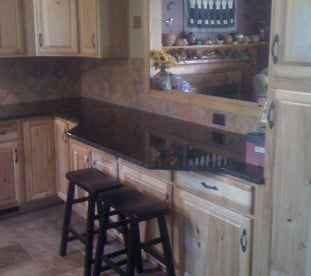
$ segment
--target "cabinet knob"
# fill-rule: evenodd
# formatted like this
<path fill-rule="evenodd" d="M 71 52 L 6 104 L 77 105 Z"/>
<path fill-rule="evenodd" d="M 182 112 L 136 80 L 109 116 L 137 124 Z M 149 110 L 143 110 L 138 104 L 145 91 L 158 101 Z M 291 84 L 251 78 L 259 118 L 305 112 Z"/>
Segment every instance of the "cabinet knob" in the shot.
<path fill-rule="evenodd" d="M 275 108 L 275 103 L 276 102 L 272 101 L 269 108 L 267 118 L 269 126 L 269 127 L 271 130 L 274 126 L 274 122 L 271 118 L 272 112 Z"/>
<path fill-rule="evenodd" d="M 96 47 L 95 40 L 95 33 L 93 33 L 91 37 L 91 42 L 94 49 Z"/>
<path fill-rule="evenodd" d="M 39 34 L 39 46 L 42 47 L 43 45 L 43 39 L 41 31 Z"/>
<path fill-rule="evenodd" d="M 243 229 L 242 234 L 240 238 L 240 242 L 241 248 L 244 254 L 245 251 L 246 252 L 248 244 L 247 236 L 247 232 L 246 229 Z"/>

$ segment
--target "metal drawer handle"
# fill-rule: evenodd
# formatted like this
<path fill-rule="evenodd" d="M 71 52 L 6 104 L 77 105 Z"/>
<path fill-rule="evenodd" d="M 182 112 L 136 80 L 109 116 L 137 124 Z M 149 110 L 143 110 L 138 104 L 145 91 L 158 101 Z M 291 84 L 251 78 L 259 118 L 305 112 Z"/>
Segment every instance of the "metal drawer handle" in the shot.
<path fill-rule="evenodd" d="M 201 182 L 201 185 L 205 188 L 214 190 L 218 190 L 217 186 L 211 186 L 205 183 L 206 182 Z"/>
<path fill-rule="evenodd" d="M 272 58 L 274 65 L 277 64 L 278 60 L 278 57 L 275 51 L 276 51 L 276 46 L 280 45 L 279 44 L 280 38 L 279 40 L 279 36 L 277 33 L 274 37 L 273 43 L 272 46 L 272 50 L 270 51 L 272 51 L 271 55 L 272 53 Z"/>
<path fill-rule="evenodd" d="M 247 236 L 247 232 L 246 229 L 243 229 L 243 230 L 240 240 L 241 250 L 242 248 L 243 253 L 246 252 L 248 244 Z"/>

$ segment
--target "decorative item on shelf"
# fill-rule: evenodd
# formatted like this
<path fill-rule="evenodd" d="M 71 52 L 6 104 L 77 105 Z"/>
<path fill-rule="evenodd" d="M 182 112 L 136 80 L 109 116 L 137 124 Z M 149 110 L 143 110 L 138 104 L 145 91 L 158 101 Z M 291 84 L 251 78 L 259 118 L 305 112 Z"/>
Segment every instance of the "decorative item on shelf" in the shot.
<path fill-rule="evenodd" d="M 176 59 L 174 57 L 167 53 L 161 50 L 152 50 L 150 53 L 150 57 L 152 61 L 152 67 L 153 65 L 155 69 L 160 69 L 160 71 L 152 77 L 151 83 L 153 89 L 162 90 L 171 90 L 172 88 L 172 84 L 171 84 L 169 72 L 168 73 L 167 69 L 172 66 L 176 63 Z"/>
<path fill-rule="evenodd" d="M 174 34 L 167 33 L 163 33 L 162 36 L 162 45 L 165 46 L 171 46 L 175 43 L 176 37 Z"/>
<path fill-rule="evenodd" d="M 175 74 L 173 74 L 169 73 L 169 75 L 172 87 L 172 90 L 175 90 L 183 92 L 192 92 L 192 88 L 189 82 L 182 78 L 182 77 Z"/>
<path fill-rule="evenodd" d="M 224 36 L 224 40 L 225 44 L 232 44 L 233 43 L 233 39 L 232 35 L 228 35 L 230 34 Z"/>
<path fill-rule="evenodd" d="M 189 34 L 188 32 L 187 38 L 188 44 L 191 45 L 195 45 L 196 43 L 196 38 L 192 32 L 190 32 Z"/>
<path fill-rule="evenodd" d="M 244 35 L 243 34 L 238 32 L 237 34 L 236 32 L 234 39 L 235 37 L 235 42 L 236 40 L 238 44 L 242 44 L 243 43 Z"/>

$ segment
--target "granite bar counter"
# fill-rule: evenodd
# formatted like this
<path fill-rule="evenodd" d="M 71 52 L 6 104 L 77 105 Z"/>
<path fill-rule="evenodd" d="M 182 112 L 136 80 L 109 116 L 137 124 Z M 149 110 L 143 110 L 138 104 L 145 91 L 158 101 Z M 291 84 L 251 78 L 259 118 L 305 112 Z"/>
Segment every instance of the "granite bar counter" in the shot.
<path fill-rule="evenodd" d="M 206 171 L 226 173 L 249 181 L 258 184 L 264 184 L 263 171 L 262 167 L 245 164 L 245 154 L 246 136 L 244 135 L 225 131 L 146 112 L 85 98 L 70 99 L 28 103 L 15 105 L 0 105 L 0 120 L 19 119 L 36 116 L 55 115 L 78 121 L 79 125 L 66 133 L 72 138 L 149 169 Z"/>

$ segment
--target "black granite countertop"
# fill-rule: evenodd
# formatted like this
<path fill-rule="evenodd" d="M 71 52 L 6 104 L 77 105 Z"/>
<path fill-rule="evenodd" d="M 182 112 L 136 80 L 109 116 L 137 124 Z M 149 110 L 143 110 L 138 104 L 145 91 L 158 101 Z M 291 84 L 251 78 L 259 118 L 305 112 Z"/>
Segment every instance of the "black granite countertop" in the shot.
<path fill-rule="evenodd" d="M 174 119 L 167 117 L 94 100 L 77 98 L 73 99 L 59 100 L 13 105 L 0 105 L 0 120 L 19 119 L 36 116 L 55 115 L 78 121 L 79 125 L 67 133 L 70 137 L 105 151 L 129 161 L 149 169 L 182 170 L 207 171 L 226 173 L 249 181 L 258 184 L 264 184 L 263 167 L 245 164 L 245 152 L 246 136 L 196 124 Z"/>

